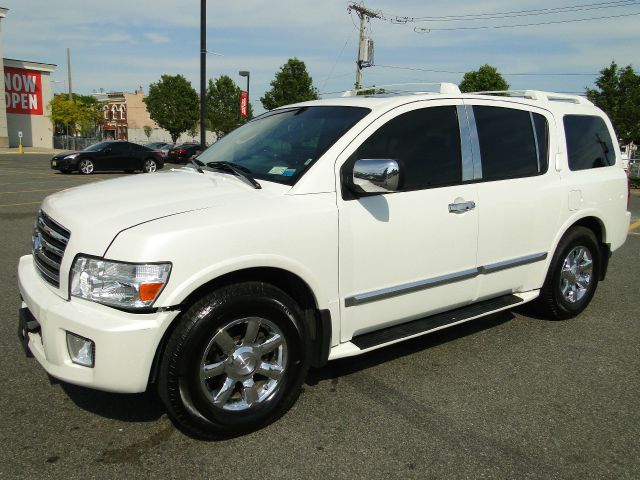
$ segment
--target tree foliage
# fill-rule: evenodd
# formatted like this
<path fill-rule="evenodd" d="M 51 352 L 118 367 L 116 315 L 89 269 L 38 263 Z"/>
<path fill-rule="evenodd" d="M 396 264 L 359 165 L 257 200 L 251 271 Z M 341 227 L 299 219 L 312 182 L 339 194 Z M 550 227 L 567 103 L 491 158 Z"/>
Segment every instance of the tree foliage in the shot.
<path fill-rule="evenodd" d="M 225 74 L 214 80 L 209 79 L 206 97 L 207 111 L 206 109 L 207 124 L 215 133 L 218 138 L 222 137 L 244 123 L 253 118 L 253 112 L 250 103 L 248 106 L 248 116 L 243 118 L 240 114 L 240 102 L 242 90 L 238 87 L 230 77 Z"/>
<path fill-rule="evenodd" d="M 505 90 L 509 90 L 509 85 L 495 67 L 485 64 L 480 67 L 477 71 L 472 71 L 465 73 L 459 87 L 463 93 L 468 92 Z"/>
<path fill-rule="evenodd" d="M 631 65 L 621 68 L 613 60 L 610 65 L 602 69 L 599 76 L 595 82 L 597 89 L 586 88 L 586 96 L 609 116 L 613 124 L 617 134 L 624 144 L 640 143 L 640 76 L 636 74 Z"/>
<path fill-rule="evenodd" d="M 50 112 L 50 119 L 54 124 L 57 131 L 65 130 L 72 134 L 78 133 L 83 136 L 87 136 L 92 135 L 95 131 L 96 127 L 104 121 L 102 104 L 94 97 L 90 95 L 81 95 L 73 94 L 71 101 L 66 94 L 55 94 L 48 106 Z"/>
<path fill-rule="evenodd" d="M 169 132 L 174 144 L 183 132 L 188 131 L 199 119 L 199 98 L 196 91 L 185 77 L 179 74 L 174 76 L 168 75 L 162 75 L 159 81 L 150 85 L 148 94 L 144 99 L 151 118 L 162 128 Z"/>
<path fill-rule="evenodd" d="M 287 61 L 276 74 L 275 78 L 271 83 L 271 88 L 260 100 L 265 109 L 270 110 L 288 104 L 318 99 L 318 91 L 313 85 L 312 78 L 308 73 L 304 62 L 296 58 L 292 58 Z"/>

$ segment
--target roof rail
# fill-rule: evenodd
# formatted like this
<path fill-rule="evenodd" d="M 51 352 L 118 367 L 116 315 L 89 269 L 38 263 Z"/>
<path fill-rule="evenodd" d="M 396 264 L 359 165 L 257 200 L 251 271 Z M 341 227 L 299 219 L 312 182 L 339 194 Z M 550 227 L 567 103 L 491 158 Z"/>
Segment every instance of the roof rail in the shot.
<path fill-rule="evenodd" d="M 492 95 L 499 96 L 520 97 L 533 100 L 551 102 L 560 102 L 590 105 L 594 104 L 586 98 L 578 95 L 532 90 L 497 90 L 495 91 L 487 91 L 469 92 L 469 94 L 478 95 Z"/>
<path fill-rule="evenodd" d="M 368 92 L 373 91 L 373 93 L 367 93 L 366 96 L 387 95 L 391 95 L 435 93 L 446 94 L 460 95 L 461 93 L 457 85 L 445 82 L 429 82 L 425 83 L 404 83 L 398 84 L 376 85 L 358 89 L 348 90 L 343 93 L 342 97 L 348 97 L 357 96 L 358 94 L 363 95 L 361 92 Z M 398 90 L 398 87 L 417 86 L 436 86 L 440 87 L 438 92 L 428 91 L 418 91 Z"/>

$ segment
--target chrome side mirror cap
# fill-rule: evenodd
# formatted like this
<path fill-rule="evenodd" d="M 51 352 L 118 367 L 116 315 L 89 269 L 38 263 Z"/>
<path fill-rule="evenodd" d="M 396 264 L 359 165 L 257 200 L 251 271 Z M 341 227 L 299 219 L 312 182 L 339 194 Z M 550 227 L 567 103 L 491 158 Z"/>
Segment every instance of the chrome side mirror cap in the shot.
<path fill-rule="evenodd" d="M 353 170 L 353 187 L 357 193 L 386 193 L 398 191 L 401 185 L 401 174 L 400 167 L 397 161 L 392 159 L 360 159 L 355 162 Z"/>

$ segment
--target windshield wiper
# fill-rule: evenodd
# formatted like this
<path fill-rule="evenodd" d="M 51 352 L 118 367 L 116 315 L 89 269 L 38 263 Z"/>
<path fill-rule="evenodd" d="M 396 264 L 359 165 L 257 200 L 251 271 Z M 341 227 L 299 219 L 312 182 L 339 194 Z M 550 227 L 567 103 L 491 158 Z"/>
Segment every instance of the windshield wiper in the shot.
<path fill-rule="evenodd" d="M 199 162 L 199 163 L 191 157 L 189 157 L 187 161 L 189 163 L 200 173 L 204 174 L 204 172 L 200 166 L 203 163 Z"/>
<path fill-rule="evenodd" d="M 250 170 L 245 167 L 240 166 L 228 161 L 212 161 L 214 162 L 209 162 L 205 165 L 211 168 L 229 171 L 240 177 L 242 177 L 248 181 L 255 189 L 262 189 L 261 185 L 255 179 L 251 174 Z"/>

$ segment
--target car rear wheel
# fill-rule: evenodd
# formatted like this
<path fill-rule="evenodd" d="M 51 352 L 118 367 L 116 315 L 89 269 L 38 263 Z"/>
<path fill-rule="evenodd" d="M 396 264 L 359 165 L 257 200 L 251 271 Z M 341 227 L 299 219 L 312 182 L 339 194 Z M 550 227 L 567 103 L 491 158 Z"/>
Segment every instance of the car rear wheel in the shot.
<path fill-rule="evenodd" d="M 557 320 L 569 319 L 579 314 L 587 307 L 594 295 L 600 277 L 600 252 L 597 239 L 591 230 L 581 226 L 577 226 L 568 231 L 559 243 L 550 265 L 548 273 L 538 298 L 534 304 L 537 311 L 546 317 Z"/>
<path fill-rule="evenodd" d="M 224 287 L 207 295 L 186 311 L 169 338 L 161 360 L 158 384 L 159 394 L 173 422 L 185 433 L 198 438 L 224 438 L 249 432 L 265 426 L 283 415 L 297 399 L 309 365 L 309 357 L 302 321 L 302 312 L 293 299 L 276 287 L 260 282 L 247 282 Z"/>
<path fill-rule="evenodd" d="M 145 173 L 152 173 L 156 171 L 157 171 L 157 165 L 156 161 L 151 159 L 144 160 L 144 164 L 143 168 Z"/>
<path fill-rule="evenodd" d="M 94 163 L 89 159 L 82 159 L 79 164 L 79 172 L 88 175 L 88 174 L 92 174 L 94 171 Z"/>

